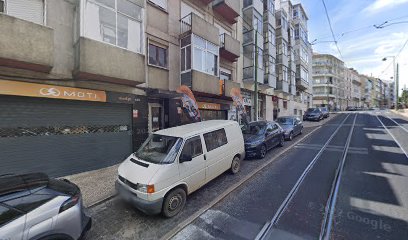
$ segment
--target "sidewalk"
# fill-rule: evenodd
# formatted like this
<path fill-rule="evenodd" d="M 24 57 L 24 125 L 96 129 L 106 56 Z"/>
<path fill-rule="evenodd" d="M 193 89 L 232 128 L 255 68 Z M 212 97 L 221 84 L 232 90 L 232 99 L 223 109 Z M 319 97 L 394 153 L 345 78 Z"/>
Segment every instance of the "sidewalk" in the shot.
<path fill-rule="evenodd" d="M 392 112 L 400 115 L 404 117 L 408 118 L 408 109 L 399 109 L 398 111 L 396 110 L 392 110 Z"/>
<path fill-rule="evenodd" d="M 115 182 L 117 174 L 117 170 L 119 166 L 119 164 L 109 167 L 105 168 L 73 175 L 64 177 L 69 180 L 78 185 L 81 190 L 85 208 L 90 206 L 114 195 L 115 193 Z"/>

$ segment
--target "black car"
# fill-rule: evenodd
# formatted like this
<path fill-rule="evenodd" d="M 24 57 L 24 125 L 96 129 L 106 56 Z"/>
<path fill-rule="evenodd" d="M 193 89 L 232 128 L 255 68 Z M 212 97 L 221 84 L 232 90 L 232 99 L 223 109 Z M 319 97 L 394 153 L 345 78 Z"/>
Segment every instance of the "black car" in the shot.
<path fill-rule="evenodd" d="M 324 118 L 323 113 L 320 109 L 321 108 L 309 108 L 305 113 L 303 117 L 303 120 L 319 121 L 323 119 Z"/>
<path fill-rule="evenodd" d="M 324 118 L 328 118 L 329 116 L 329 112 L 327 108 L 325 107 L 321 107 L 320 110 L 322 111 L 323 115 Z"/>
<path fill-rule="evenodd" d="M 242 127 L 242 131 L 244 138 L 246 157 L 253 157 L 264 158 L 268 150 L 276 146 L 283 146 L 284 142 L 284 132 L 282 128 L 276 122 L 260 121 L 256 121 Z"/>

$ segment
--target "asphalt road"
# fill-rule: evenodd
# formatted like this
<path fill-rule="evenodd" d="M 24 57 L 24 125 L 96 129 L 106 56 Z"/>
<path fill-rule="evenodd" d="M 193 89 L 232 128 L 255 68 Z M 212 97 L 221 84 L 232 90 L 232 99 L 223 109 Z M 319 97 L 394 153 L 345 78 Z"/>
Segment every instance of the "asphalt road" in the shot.
<path fill-rule="evenodd" d="M 343 113 L 319 123 L 306 123 L 304 134 L 315 131 L 301 142 L 287 142 L 284 147 L 271 150 L 263 160 L 248 160 L 243 162 L 241 172 L 237 175 L 224 174 L 209 183 L 188 197 L 185 209 L 177 216 L 171 219 L 166 219 L 159 216 L 147 216 L 125 204 L 120 199 L 114 198 L 89 210 L 93 218 L 93 227 L 86 239 L 159 239 L 178 227 L 181 223 L 214 200 L 228 188 L 247 176 L 263 163 L 270 160 L 287 149 L 287 151 L 198 217 L 175 235 L 172 239 L 255 239 L 264 229 L 264 239 L 319 239 L 322 232 L 327 231 L 326 239 L 408 239 L 408 155 L 408 120 L 388 111 L 375 112 Z"/>
<path fill-rule="evenodd" d="M 130 206 L 124 203 L 116 197 L 89 209 L 89 211 L 93 219 L 93 225 L 86 239 L 148 239 L 159 239 L 170 232 L 186 219 L 215 199 L 228 188 L 247 176 L 258 167 L 286 149 L 293 147 L 293 144 L 301 137 L 297 137 L 291 142 L 285 142 L 285 147 L 270 150 L 263 160 L 254 159 L 252 160 L 246 160 L 242 163 L 241 170 L 238 175 L 232 175 L 227 172 L 218 177 L 197 191 L 189 195 L 184 210 L 178 215 L 170 219 L 166 219 L 160 216 L 147 216 Z M 338 117 L 334 113 L 331 117 L 320 122 L 305 122 L 303 136 L 311 132 L 325 123 L 336 123 Z M 330 129 L 334 129 L 334 126 L 328 126 L 326 132 Z M 287 177 L 292 178 L 291 174 L 287 174 Z M 275 166 L 275 161 L 270 164 Z M 231 195 L 236 195 L 235 190 Z M 282 162 L 279 158 L 276 162 Z"/>
<path fill-rule="evenodd" d="M 276 161 L 210 209 L 177 234 L 173 239 L 255 239 L 263 227 L 273 219 L 275 224 L 269 224 L 264 239 L 343 239 L 408 239 L 408 158 L 402 149 L 408 150 L 408 120 L 388 112 L 346 113 L 318 130 L 310 137 L 297 145 L 282 158 Z M 344 158 L 344 166 L 340 180 L 335 175 Z M 330 231 L 325 238 L 322 234 L 326 229 L 325 221 L 330 223 Z M 295 192 L 290 192 L 301 177 L 302 180 Z M 307 173 L 303 175 L 308 166 L 312 166 Z M 335 191 L 336 181 L 337 179 L 339 188 Z M 351 136 L 347 149 L 347 138 Z M 336 192 L 336 197 L 330 198 Z"/>

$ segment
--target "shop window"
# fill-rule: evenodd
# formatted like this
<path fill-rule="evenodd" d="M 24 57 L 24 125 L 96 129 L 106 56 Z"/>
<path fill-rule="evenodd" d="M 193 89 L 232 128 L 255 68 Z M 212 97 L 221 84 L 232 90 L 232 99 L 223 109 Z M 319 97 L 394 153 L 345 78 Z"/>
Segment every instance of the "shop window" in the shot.
<path fill-rule="evenodd" d="M 221 130 L 218 130 L 204 134 L 204 138 L 207 149 L 208 152 L 213 150 L 226 144 L 227 144 L 227 139 L 226 134 L 224 129 L 219 129 Z"/>
<path fill-rule="evenodd" d="M 149 44 L 149 48 L 148 52 L 149 58 L 149 64 L 152 65 L 164 68 L 167 68 L 167 49 L 165 48 L 160 47 L 153 44 Z"/>
<path fill-rule="evenodd" d="M 200 136 L 198 136 L 188 139 L 184 145 L 183 149 L 181 153 L 181 156 L 186 155 L 186 156 L 190 156 L 193 158 L 194 158 L 201 155 L 203 152 L 202 148 L 202 144 Z"/>
<path fill-rule="evenodd" d="M 143 8 L 127 0 L 86 0 L 84 25 L 85 29 L 84 33 L 86 37 L 114 45 L 135 52 L 142 53 L 143 39 Z"/>

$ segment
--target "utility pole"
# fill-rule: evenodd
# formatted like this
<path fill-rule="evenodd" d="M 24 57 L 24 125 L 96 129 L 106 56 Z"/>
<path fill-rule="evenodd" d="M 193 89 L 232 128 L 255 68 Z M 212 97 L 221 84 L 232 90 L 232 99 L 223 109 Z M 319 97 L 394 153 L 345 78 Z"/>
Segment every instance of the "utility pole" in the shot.
<path fill-rule="evenodd" d="M 258 83 L 257 78 L 258 72 L 257 74 L 258 68 L 258 55 L 257 38 L 257 33 L 258 33 L 257 29 L 254 28 L 255 38 L 255 48 L 254 55 L 255 61 L 254 65 L 255 77 L 254 75 L 255 83 L 254 89 L 255 93 L 254 99 L 255 117 L 254 121 L 258 121 Z"/>
<path fill-rule="evenodd" d="M 399 89 L 399 65 L 397 62 L 396 69 L 396 85 L 395 83 L 396 87 L 396 104 L 395 109 L 398 110 L 398 103 L 399 93 L 398 95 Z"/>

